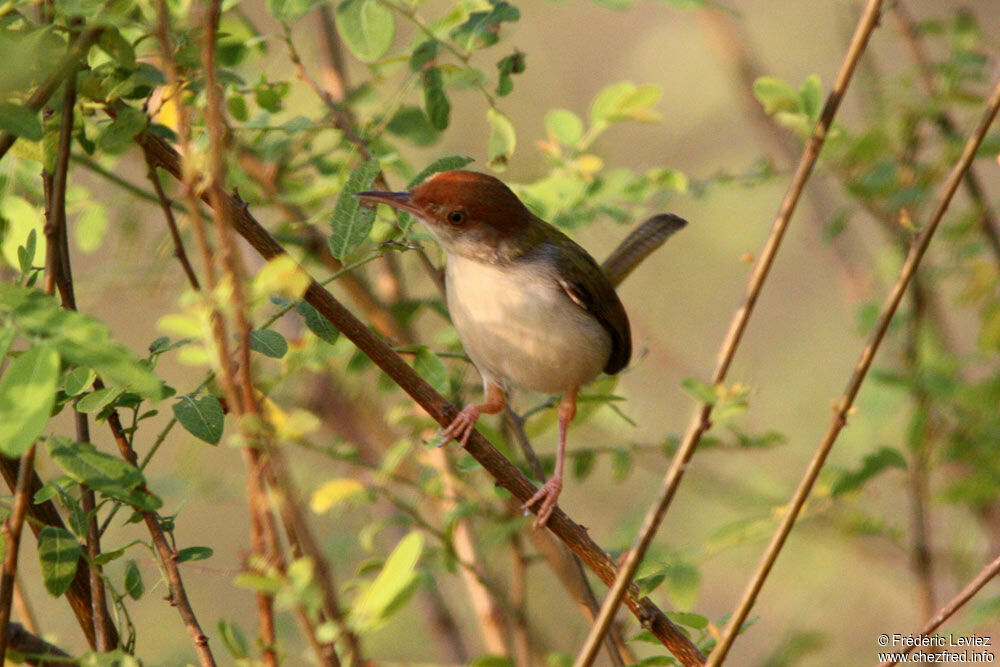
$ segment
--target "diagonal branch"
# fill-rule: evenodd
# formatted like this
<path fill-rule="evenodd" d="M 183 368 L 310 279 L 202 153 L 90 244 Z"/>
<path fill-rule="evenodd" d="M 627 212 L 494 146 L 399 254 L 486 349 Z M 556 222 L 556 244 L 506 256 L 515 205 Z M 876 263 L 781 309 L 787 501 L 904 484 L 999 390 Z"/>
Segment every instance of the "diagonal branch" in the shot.
<path fill-rule="evenodd" d="M 348 338 L 441 425 L 449 423 L 459 411 L 419 376 L 403 359 L 314 280 L 303 297 Z M 637 587 L 630 587 L 624 603 L 685 665 L 701 664 L 703 658 L 698 650 L 652 601 L 645 597 L 640 598 Z M 557 508 L 547 525 L 607 585 L 615 579 L 616 569 L 612 561 L 587 534 L 586 530 Z M 530 498 L 537 489 L 527 478 L 480 434 L 473 433 L 466 450 L 504 487 L 523 502 Z M 285 253 L 284 249 L 254 218 L 245 206 L 238 206 L 233 200 L 235 229 L 267 260 Z M 180 156 L 161 139 L 143 131 L 136 140 L 149 150 L 157 164 L 178 179 L 182 177 Z"/>
<path fill-rule="evenodd" d="M 803 153 L 791 183 L 782 201 L 774 224 L 749 280 L 744 301 L 735 313 L 720 350 L 712 380 L 713 385 L 721 383 L 725 378 L 791 219 L 793 213 L 811 174 L 835 115 L 845 94 L 859 59 L 879 20 L 881 0 L 869 0 L 857 26 L 835 82 Z M 599 616 L 576 661 L 577 666 L 590 664 L 595 657 L 600 640 L 606 631 L 628 583 L 641 563 L 674 496 L 689 462 L 702 436 L 711 426 L 712 404 L 702 402 L 693 415 L 681 444 L 664 479 L 657 497 L 647 512 L 640 530 L 615 583 L 604 602 Z"/>
<path fill-rule="evenodd" d="M 984 567 L 977 576 L 958 593 L 927 622 L 918 633 L 919 637 L 927 636 L 939 627 L 963 606 L 990 581 L 1000 574 L 1000 555 Z M 920 642 L 912 642 L 900 652 L 894 654 L 895 659 L 881 663 L 879 667 L 890 667 L 897 664 L 900 658 L 911 652 Z"/>
<path fill-rule="evenodd" d="M 723 636 L 709 658 L 709 665 L 720 665 L 752 607 L 806 500 L 833 445 L 847 421 L 847 417 L 899 304 L 921 261 L 954 195 L 1000 107 L 1000 80 L 990 96 L 985 111 L 977 127 L 966 142 L 961 155 L 951 171 L 928 223 L 914 239 L 910 251 L 894 285 L 882 308 L 874 329 L 868 338 L 845 390 L 837 405 L 832 422 L 814 455 L 788 506 L 781 523 L 766 551 L 739 604 L 723 632 Z"/>

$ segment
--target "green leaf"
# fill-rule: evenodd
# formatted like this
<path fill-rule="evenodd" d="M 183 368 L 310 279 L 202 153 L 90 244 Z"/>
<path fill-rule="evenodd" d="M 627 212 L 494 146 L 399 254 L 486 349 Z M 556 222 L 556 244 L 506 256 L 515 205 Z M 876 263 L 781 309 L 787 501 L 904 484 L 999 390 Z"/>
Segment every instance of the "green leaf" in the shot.
<path fill-rule="evenodd" d="M 446 129 L 449 123 L 450 109 L 450 103 L 443 90 L 443 76 L 440 68 L 433 67 L 423 73 L 423 99 L 425 112 L 432 128 L 439 131 Z"/>
<path fill-rule="evenodd" d="M 384 564 L 380 572 L 370 586 L 361 594 L 352 607 L 351 614 L 356 627 L 368 630 L 375 628 L 382 624 L 394 610 L 399 608 L 414 591 L 418 580 L 416 567 L 423 550 L 423 535 L 418 532 L 411 532 L 399 542 Z"/>
<path fill-rule="evenodd" d="M 553 109 L 546 114 L 545 125 L 549 134 L 563 145 L 574 146 L 579 142 L 583 135 L 583 123 L 577 114 L 565 109 Z"/>
<path fill-rule="evenodd" d="M 629 120 L 644 122 L 654 122 L 660 119 L 659 114 L 650 108 L 662 97 L 662 89 L 654 85 L 636 86 L 633 82 L 623 81 L 606 87 L 600 91 L 590 107 L 590 121 L 592 125 L 607 124 Z"/>
<path fill-rule="evenodd" d="M 250 349 L 269 357 L 279 359 L 283 357 L 288 351 L 288 344 L 284 337 L 276 331 L 268 329 L 250 331 Z"/>
<path fill-rule="evenodd" d="M 117 65 L 126 69 L 131 69 L 135 67 L 136 63 L 136 58 L 134 50 L 130 42 L 123 37 L 117 28 L 111 27 L 106 27 L 101 33 L 98 43 L 98 46 L 103 50 L 115 61 Z"/>
<path fill-rule="evenodd" d="M 142 596 L 145 589 L 140 570 L 134 560 L 129 560 L 126 566 L 124 586 L 125 584 L 125 591 L 133 600 L 139 600 Z"/>
<path fill-rule="evenodd" d="M 423 67 L 433 61 L 437 57 L 440 47 L 440 42 L 435 39 L 429 39 L 419 44 L 413 51 L 409 60 L 409 66 L 413 72 L 418 72 L 425 68 Z"/>
<path fill-rule="evenodd" d="M 468 50 L 481 49 L 499 42 L 499 34 L 502 22 L 514 22 L 520 19 L 520 13 L 517 8 L 504 1 L 490 0 L 491 7 L 489 11 L 472 12 L 466 21 L 451 31 L 450 36 L 459 47 Z"/>
<path fill-rule="evenodd" d="M 501 112 L 491 107 L 487 112 L 487 117 L 491 130 L 487 145 L 488 153 L 487 167 L 497 171 L 505 170 L 509 159 L 516 147 L 516 132 L 510 120 Z"/>
<path fill-rule="evenodd" d="M 38 551 L 42 575 L 45 586 L 49 593 L 55 597 L 62 595 L 68 589 L 74 578 L 79 560 L 82 554 L 82 548 L 72 533 L 63 528 L 51 526 L 44 526 L 38 534 Z"/>
<path fill-rule="evenodd" d="M 700 573 L 696 567 L 688 563 L 675 561 L 666 570 L 667 577 L 665 587 L 668 597 L 674 607 L 683 610 L 692 608 L 697 601 L 700 587 Z"/>
<path fill-rule="evenodd" d="M 435 389 L 438 393 L 445 394 L 450 390 L 450 377 L 444 364 L 438 356 L 425 347 L 421 347 L 417 351 L 413 361 L 414 370 Z"/>
<path fill-rule="evenodd" d="M 77 245 L 83 253 L 92 253 L 100 247 L 104 239 L 108 221 L 107 209 L 101 202 L 88 202 L 88 204 L 78 217 L 74 226 L 74 236 Z"/>
<path fill-rule="evenodd" d="M 75 406 L 76 411 L 82 413 L 87 414 L 99 412 L 112 403 L 126 390 L 122 387 L 107 387 L 93 391 L 81 399 Z"/>
<path fill-rule="evenodd" d="M 3 232 L 0 236 L 0 249 L 6 262 L 12 266 L 20 266 L 22 262 L 29 259 L 34 260 L 35 256 L 44 257 L 47 245 L 43 232 L 44 226 L 44 219 L 38 207 L 25 199 L 10 192 L 10 187 L 0 199 L 0 228 Z M 23 245 L 27 254 L 23 258 L 17 249 Z M 32 245 L 32 233 L 34 233 L 38 243 Z M 33 245 L 37 245 L 37 252 L 27 252 L 34 249 Z M 23 269 L 21 273 L 28 273 Z"/>
<path fill-rule="evenodd" d="M 314 0 L 267 0 L 267 5 L 268 11 L 280 21 L 293 21 L 298 19 L 308 11 L 315 5 L 319 3 Z"/>
<path fill-rule="evenodd" d="M 666 614 L 671 620 L 678 624 L 697 630 L 702 630 L 708 627 L 709 619 L 700 614 L 689 612 L 666 611 Z"/>
<path fill-rule="evenodd" d="M 717 402 L 718 397 L 713 386 L 692 377 L 689 377 L 682 380 L 681 385 L 686 392 L 697 400 L 708 404 L 713 405 Z"/>
<path fill-rule="evenodd" d="M 354 195 L 370 188 L 381 169 L 378 159 L 372 159 L 354 170 L 348 178 L 341 192 L 331 217 L 332 235 L 329 239 L 329 248 L 334 257 L 341 259 L 346 257 L 360 246 L 370 233 L 375 214 L 375 207 L 359 207 L 360 202 Z"/>
<path fill-rule="evenodd" d="M 344 42 L 354 55 L 363 62 L 374 62 L 383 56 L 391 46 L 395 36 L 395 19 L 393 13 L 376 0 L 345 0 L 337 7 L 335 20 L 337 27 Z"/>
<path fill-rule="evenodd" d="M 525 60 L 525 54 L 516 50 L 513 54 L 509 55 L 502 59 L 497 63 L 498 73 L 498 81 L 495 93 L 499 96 L 505 96 L 513 90 L 513 84 L 512 75 L 524 73 L 526 67 Z"/>
<path fill-rule="evenodd" d="M 433 127 L 424 111 L 419 107 L 407 105 L 400 108 L 386 126 L 387 130 L 393 134 L 410 142 L 417 146 L 426 146 L 434 143 L 439 139 L 440 133 Z"/>
<path fill-rule="evenodd" d="M 13 361 L 0 380 L 0 453 L 11 458 L 19 457 L 38 439 L 48 421 L 54 404 L 60 369 L 60 356 L 49 344 L 36 344 Z"/>
<path fill-rule="evenodd" d="M 200 546 L 189 547 L 178 550 L 176 559 L 178 563 L 192 561 L 202 560 L 210 558 L 214 552 L 210 547 Z"/>
<path fill-rule="evenodd" d="M 821 109 L 822 97 L 822 87 L 821 80 L 818 74 L 811 74 L 805 80 L 799 89 L 802 109 L 813 123 L 818 120 Z"/>
<path fill-rule="evenodd" d="M 589 475 L 593 468 L 596 458 L 593 451 L 583 451 L 572 454 L 573 474 L 577 480 L 583 480 Z"/>
<path fill-rule="evenodd" d="M 840 471 L 839 476 L 833 483 L 830 490 L 831 496 L 835 497 L 859 489 L 870 479 L 890 468 L 907 469 L 906 460 L 898 450 L 883 446 L 875 452 L 864 457 L 861 467 L 854 471 Z"/>
<path fill-rule="evenodd" d="M 234 658 L 241 659 L 245 659 L 248 655 L 247 641 L 245 635 L 239 626 L 232 622 L 224 619 L 220 619 L 217 624 L 218 631 L 220 636 Z"/>
<path fill-rule="evenodd" d="M 203 394 L 198 396 L 184 395 L 172 406 L 174 416 L 187 431 L 196 437 L 210 444 L 217 445 L 222 438 L 224 424 L 224 414 L 221 404 L 215 396 L 210 394 Z"/>
<path fill-rule="evenodd" d="M 43 129 L 37 113 L 22 105 L 10 102 L 0 103 L 0 128 L 14 136 L 22 137 L 31 141 L 40 141 L 43 136 Z"/>
<path fill-rule="evenodd" d="M 9 326 L 0 327 L 0 365 L 2 365 L 5 357 L 16 336 L 16 328 Z"/>
<path fill-rule="evenodd" d="M 98 145 L 106 152 L 116 154 L 123 152 L 132 145 L 134 137 L 138 135 L 146 126 L 148 119 L 142 111 L 128 106 L 123 106 L 117 112 L 117 116 L 103 131 L 98 139 Z"/>
<path fill-rule="evenodd" d="M 103 494 L 118 499 L 126 500 L 131 492 L 144 483 L 144 478 L 139 469 L 116 457 L 99 451 L 90 443 L 72 442 L 62 438 L 47 438 L 46 443 L 51 457 L 64 473 L 75 481 Z"/>
<path fill-rule="evenodd" d="M 765 113 L 770 115 L 780 111 L 786 111 L 797 112 L 801 110 L 800 103 L 800 96 L 785 81 L 769 76 L 763 76 L 755 80 L 753 86 L 753 93 L 764 108 Z"/>
<path fill-rule="evenodd" d="M 112 340 L 110 332 L 106 325 L 92 317 L 62 308 L 55 299 L 37 290 L 0 282 L 0 311 L 12 314 L 16 326 L 28 335 L 42 337 L 57 350 L 61 357 L 72 364 L 91 367 L 107 382 L 125 386 L 146 398 L 157 400 L 163 396 L 164 390 L 163 384 L 151 370 L 149 365 L 141 361 L 126 347 Z"/>
<path fill-rule="evenodd" d="M 433 174 L 445 171 L 460 169 L 474 161 L 470 156 L 449 156 L 435 160 L 416 175 L 407 185 L 407 189 L 412 188 L 421 183 Z"/>
<path fill-rule="evenodd" d="M 312 305 L 305 301 L 299 301 L 295 307 L 296 312 L 302 316 L 308 329 L 318 337 L 327 342 L 332 344 L 336 341 L 339 335 L 339 330 L 325 317 L 316 310 Z"/>

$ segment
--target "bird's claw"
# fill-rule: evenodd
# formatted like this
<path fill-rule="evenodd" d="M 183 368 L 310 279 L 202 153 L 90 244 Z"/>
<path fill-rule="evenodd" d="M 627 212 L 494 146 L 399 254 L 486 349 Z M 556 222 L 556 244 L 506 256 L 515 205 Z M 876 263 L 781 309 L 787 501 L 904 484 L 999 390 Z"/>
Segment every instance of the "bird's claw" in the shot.
<path fill-rule="evenodd" d="M 520 507 L 524 510 L 530 510 L 531 507 L 540 501 L 536 518 L 533 524 L 533 529 L 538 529 L 544 527 L 557 505 L 558 498 L 562 489 L 562 478 L 554 476 L 547 481 L 530 499 Z"/>
<path fill-rule="evenodd" d="M 454 439 L 464 448 L 467 444 L 472 432 L 475 430 L 475 425 L 479 415 L 480 411 L 476 405 L 469 405 L 459 412 L 450 424 L 441 431 L 441 440 L 439 446 L 443 446 Z"/>

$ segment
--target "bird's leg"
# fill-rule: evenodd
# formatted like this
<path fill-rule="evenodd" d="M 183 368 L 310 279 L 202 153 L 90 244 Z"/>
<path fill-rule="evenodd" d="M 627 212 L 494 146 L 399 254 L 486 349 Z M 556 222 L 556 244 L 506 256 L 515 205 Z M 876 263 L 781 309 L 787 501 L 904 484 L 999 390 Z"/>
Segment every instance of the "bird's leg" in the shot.
<path fill-rule="evenodd" d="M 457 440 L 461 446 L 465 447 L 474 429 L 479 415 L 483 413 L 490 414 L 496 414 L 503 410 L 505 403 L 505 396 L 501 386 L 491 382 L 485 382 L 485 398 L 483 403 L 467 405 L 441 433 L 441 442 L 439 446 L 443 446 L 452 440 Z"/>
<path fill-rule="evenodd" d="M 558 408 L 559 438 L 554 475 L 526 502 L 522 505 L 522 509 L 530 509 L 535 503 L 540 502 L 533 527 L 537 529 L 544 526 L 554 510 L 563 485 L 563 471 L 567 434 L 568 428 L 576 413 L 576 406 L 577 388 L 566 392 Z"/>

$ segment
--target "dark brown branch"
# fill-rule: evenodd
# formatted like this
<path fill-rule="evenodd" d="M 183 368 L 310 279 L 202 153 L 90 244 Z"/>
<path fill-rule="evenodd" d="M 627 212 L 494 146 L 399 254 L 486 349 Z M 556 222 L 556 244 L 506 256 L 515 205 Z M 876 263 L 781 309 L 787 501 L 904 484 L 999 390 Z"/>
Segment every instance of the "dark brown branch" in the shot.
<path fill-rule="evenodd" d="M 314 281 L 303 297 L 371 359 L 441 425 L 449 423 L 459 411 L 424 381 L 403 359 L 320 285 Z M 685 664 L 700 664 L 704 659 L 697 649 L 651 600 L 639 597 L 637 588 L 632 586 L 624 602 L 641 622 L 647 627 Z M 548 522 L 548 527 L 607 585 L 615 579 L 616 569 L 612 561 L 588 536 L 585 529 L 574 522 L 558 508 Z M 500 484 L 523 502 L 530 498 L 537 490 L 531 482 L 481 435 L 474 433 L 466 449 Z M 233 220 L 236 230 L 267 260 L 286 252 L 256 220 L 247 208 L 236 206 Z M 156 163 L 177 178 L 182 178 L 180 156 L 161 139 L 144 132 L 136 140 L 148 148 Z"/>
<path fill-rule="evenodd" d="M 36 112 L 38 112 L 68 76 L 75 75 L 80 62 L 86 55 L 92 45 L 96 42 L 104 28 L 104 25 L 91 25 L 84 29 L 65 55 L 57 64 L 43 82 L 28 99 L 24 106 Z M 3 130 L 0 134 L 0 159 L 2 159 L 18 137 Z"/>
<path fill-rule="evenodd" d="M 18 652 L 24 656 L 26 664 L 53 667 L 59 665 L 74 664 L 69 660 L 63 660 L 72 656 L 56 646 L 45 641 L 28 630 L 19 623 L 11 622 L 8 631 L 8 644 L 9 648 Z M 55 658 L 49 661 L 45 658 Z"/>
<path fill-rule="evenodd" d="M 748 585 L 719 642 L 709 658 L 709 665 L 718 665 L 722 663 L 739 629 L 745 621 L 813 486 L 833 445 L 847 421 L 847 417 L 899 304 L 919 265 L 960 183 L 973 160 L 976 152 L 1000 108 L 1000 81 L 994 88 L 978 126 L 966 142 L 961 155 L 951 170 L 928 222 L 915 238 L 897 279 L 881 310 L 878 320 L 863 349 L 845 390 L 837 404 L 832 422 L 814 455 L 787 508 L 781 523 Z"/>
<path fill-rule="evenodd" d="M 850 82 L 859 59 L 878 22 L 882 0 L 869 0 L 860 18 L 832 89 L 804 150 L 763 249 L 750 277 L 743 302 L 736 311 L 720 349 L 711 383 L 716 385 L 724 381 L 792 217 Z M 705 402 L 696 409 L 655 500 L 650 506 L 614 585 L 602 605 L 601 613 L 576 661 L 577 667 L 590 664 L 595 657 L 601 638 L 611 622 L 625 588 L 642 561 L 673 498 L 702 435 L 710 428 L 713 404 Z"/>

